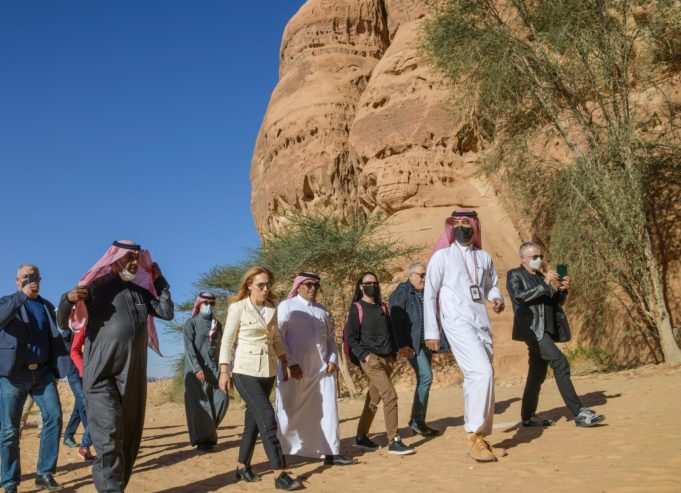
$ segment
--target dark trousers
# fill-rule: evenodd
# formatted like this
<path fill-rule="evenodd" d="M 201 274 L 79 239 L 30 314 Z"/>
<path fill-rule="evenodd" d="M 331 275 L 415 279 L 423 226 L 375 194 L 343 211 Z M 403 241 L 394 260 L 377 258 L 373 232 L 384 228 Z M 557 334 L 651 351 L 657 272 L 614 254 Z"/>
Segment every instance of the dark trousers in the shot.
<path fill-rule="evenodd" d="M 277 424 L 273 407 L 269 399 L 275 382 L 275 377 L 263 378 L 234 373 L 233 380 L 235 387 L 246 404 L 244 431 L 241 439 L 238 462 L 247 466 L 251 464 L 253 454 L 258 434 L 261 434 L 262 441 L 272 469 L 283 469 L 285 465 L 285 460 L 277 434 Z"/>
<path fill-rule="evenodd" d="M 144 423 L 146 400 L 146 380 L 135 385 L 128 385 L 126 394 L 122 396 L 115 378 L 108 378 L 96 382 L 85 391 L 87 413 L 91 438 L 97 453 L 93 468 L 93 479 L 98 493 L 119 493 L 124 491 L 130 477 L 140 446 Z"/>
<path fill-rule="evenodd" d="M 85 397 L 83 391 L 81 378 L 77 370 L 68 375 L 67 379 L 75 400 L 73 409 L 69 420 L 64 432 L 64 439 L 68 438 L 73 439 L 79 425 L 82 423 L 83 427 L 83 432 L 82 439 L 80 443 L 80 447 L 88 447 L 92 445 L 89 430 L 86 410 L 85 405 Z"/>
<path fill-rule="evenodd" d="M 571 381 L 569 364 L 567 359 L 555 344 L 549 335 L 545 334 L 540 341 L 527 343 L 529 352 L 529 366 L 527 378 L 522 400 L 521 415 L 523 421 L 533 416 L 537 410 L 540 388 L 546 377 L 548 366 L 552 368 L 558 389 L 567 407 L 574 416 L 578 414 L 582 405 Z"/>

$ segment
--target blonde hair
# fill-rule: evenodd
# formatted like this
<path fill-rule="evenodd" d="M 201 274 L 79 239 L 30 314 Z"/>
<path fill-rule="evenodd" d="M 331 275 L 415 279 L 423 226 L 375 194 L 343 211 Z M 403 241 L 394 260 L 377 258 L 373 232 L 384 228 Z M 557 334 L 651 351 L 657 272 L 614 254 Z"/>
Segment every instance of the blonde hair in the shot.
<path fill-rule="evenodd" d="M 261 266 L 255 266 L 246 270 L 242 277 L 238 292 L 230 298 L 231 303 L 242 300 L 250 296 L 249 287 L 253 283 L 253 278 L 261 274 L 268 274 L 270 284 L 274 284 L 275 280 L 273 273 L 265 267 Z M 274 292 L 271 287 L 267 294 L 267 300 L 274 304 L 276 300 Z"/>

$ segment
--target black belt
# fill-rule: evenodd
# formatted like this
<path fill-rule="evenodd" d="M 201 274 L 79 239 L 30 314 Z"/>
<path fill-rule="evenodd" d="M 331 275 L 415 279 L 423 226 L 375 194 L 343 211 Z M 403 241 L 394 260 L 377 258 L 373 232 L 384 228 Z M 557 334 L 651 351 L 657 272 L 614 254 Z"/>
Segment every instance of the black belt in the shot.
<path fill-rule="evenodd" d="M 41 368 L 42 365 L 38 363 L 32 363 L 25 365 L 26 366 L 24 367 L 30 371 L 35 371 Z"/>

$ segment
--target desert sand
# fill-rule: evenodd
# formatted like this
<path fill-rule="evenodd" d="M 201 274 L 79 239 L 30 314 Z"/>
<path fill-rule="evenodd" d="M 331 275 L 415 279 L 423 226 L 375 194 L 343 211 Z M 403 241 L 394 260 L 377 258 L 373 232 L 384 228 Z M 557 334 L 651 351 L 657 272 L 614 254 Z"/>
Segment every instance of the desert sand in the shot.
<path fill-rule="evenodd" d="M 588 429 L 576 427 L 563 405 L 553 379 L 546 380 L 540 401 L 540 413 L 557 420 L 557 425 L 544 429 L 518 429 L 518 420 L 523 381 L 497 381 L 495 427 L 491 442 L 508 449 L 508 456 L 495 463 L 479 464 L 466 457 L 463 450 L 463 405 L 461 385 L 440 386 L 432 390 L 429 413 L 432 426 L 443 430 L 443 435 L 430 439 L 414 437 L 406 427 L 401 430 L 405 442 L 416 447 L 415 455 L 399 457 L 389 455 L 384 447 L 373 453 L 358 453 L 352 446 L 355 428 L 362 405 L 362 400 L 341 399 L 339 405 L 343 453 L 358 456 L 360 464 L 349 467 L 324 467 L 321 461 L 290 457 L 288 469 L 304 480 L 307 490 L 317 492 L 494 492 L 681 492 L 681 366 L 659 365 L 612 373 L 574 377 L 575 385 L 585 404 L 603 412 L 607 418 L 604 425 Z M 238 492 L 274 491 L 273 476 L 268 467 L 262 445 L 256 447 L 254 467 L 264 480 L 256 484 L 235 483 L 234 472 L 243 415 L 241 404 L 234 401 L 220 430 L 220 443 L 215 454 L 199 455 L 189 446 L 182 404 L 162 403 L 168 382 L 151 383 L 143 442 L 128 492 L 178 493 L 231 491 Z M 56 479 L 70 491 L 94 492 L 89 465 L 79 460 L 75 450 L 61 447 Z M 36 419 L 33 415 L 22 439 L 23 482 L 19 491 L 35 491 L 33 484 L 38 443 Z M 411 391 L 404 387 L 399 394 L 400 423 L 406 423 L 411 403 Z M 382 415 L 380 410 L 372 429 L 376 441 L 386 446 Z M 67 386 L 61 385 L 65 411 L 71 407 Z"/>

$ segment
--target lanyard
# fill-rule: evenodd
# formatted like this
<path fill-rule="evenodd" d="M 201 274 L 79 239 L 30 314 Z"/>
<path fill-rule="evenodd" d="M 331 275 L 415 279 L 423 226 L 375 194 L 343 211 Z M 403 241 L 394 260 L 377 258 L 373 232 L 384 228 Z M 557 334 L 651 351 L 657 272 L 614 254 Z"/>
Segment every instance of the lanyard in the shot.
<path fill-rule="evenodd" d="M 460 256 L 466 271 L 467 276 L 471 285 L 478 285 L 478 266 L 476 252 L 475 250 L 472 250 L 472 254 L 475 268 L 475 282 L 474 282 L 469 270 L 468 266 L 463 253 L 457 244 L 456 248 Z"/>

